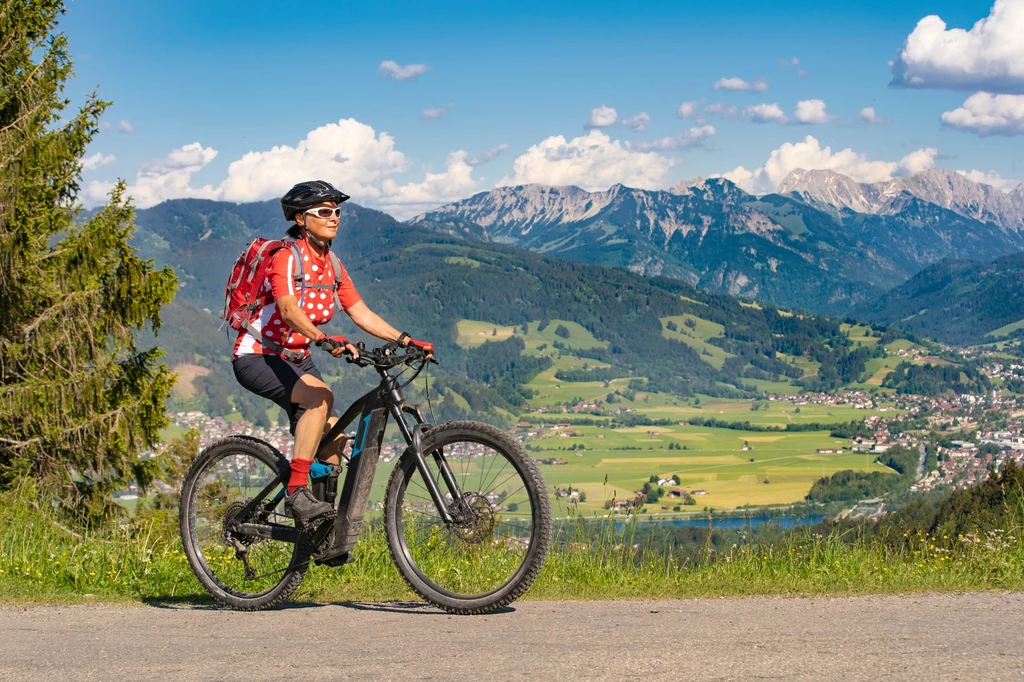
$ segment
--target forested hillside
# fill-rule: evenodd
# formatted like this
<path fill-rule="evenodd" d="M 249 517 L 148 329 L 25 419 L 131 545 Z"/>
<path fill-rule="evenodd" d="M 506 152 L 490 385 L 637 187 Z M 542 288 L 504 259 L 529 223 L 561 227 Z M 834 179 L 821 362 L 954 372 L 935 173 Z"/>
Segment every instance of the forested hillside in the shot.
<path fill-rule="evenodd" d="M 986 342 L 1001 337 L 1024 333 L 1011 328 L 1020 321 L 1019 329 L 1024 329 L 1024 252 L 985 263 L 971 260 L 945 260 L 923 270 L 905 283 L 895 288 L 873 303 L 857 310 L 859 315 L 883 324 L 892 324 L 949 343 L 966 345 Z"/>
<path fill-rule="evenodd" d="M 815 389 L 830 389 L 857 379 L 876 350 L 853 342 L 838 321 L 811 315 L 796 315 L 697 289 L 676 279 L 648 279 L 627 271 L 555 259 L 500 245 L 465 240 L 397 222 L 382 213 L 346 203 L 342 227 L 335 247 L 368 304 L 398 326 L 437 343 L 443 373 L 436 386 L 457 393 L 474 412 L 493 408 L 513 413 L 529 394 L 521 386 L 550 364 L 543 358 L 524 356 L 517 337 L 468 349 L 457 344 L 459 321 L 472 320 L 519 328 L 527 323 L 555 319 L 578 323 L 602 345 L 561 351 L 611 365 L 618 374 L 645 380 L 647 388 L 680 394 L 751 395 L 757 391 L 752 379 L 788 382 Z M 235 255 L 252 236 L 281 234 L 285 227 L 274 202 L 244 206 L 196 200 L 180 200 L 139 212 L 137 242 L 143 253 L 175 268 L 183 285 L 158 342 L 166 347 L 173 359 L 213 370 L 194 381 L 210 403 L 223 409 L 222 397 L 236 388 L 227 368 L 228 340 L 215 332 L 218 323 L 209 311 L 219 312 L 224 279 Z M 346 372 L 324 357 L 320 364 L 337 380 L 363 385 L 365 377 Z M 816 364 L 818 371 L 807 377 L 796 359 Z M 355 331 L 346 318 L 339 327 L 350 336 Z M 697 322 L 714 330 L 701 336 Z M 244 412 L 249 400 L 239 398 Z"/>

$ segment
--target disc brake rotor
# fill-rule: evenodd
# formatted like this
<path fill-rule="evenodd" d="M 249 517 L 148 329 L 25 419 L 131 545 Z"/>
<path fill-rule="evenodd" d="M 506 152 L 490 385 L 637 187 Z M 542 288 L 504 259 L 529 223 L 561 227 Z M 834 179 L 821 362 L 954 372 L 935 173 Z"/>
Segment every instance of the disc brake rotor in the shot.
<path fill-rule="evenodd" d="M 473 544 L 482 543 L 491 537 L 497 524 L 494 508 L 484 496 L 477 493 L 464 493 L 459 506 L 459 513 L 454 525 L 454 531 L 463 541 Z"/>

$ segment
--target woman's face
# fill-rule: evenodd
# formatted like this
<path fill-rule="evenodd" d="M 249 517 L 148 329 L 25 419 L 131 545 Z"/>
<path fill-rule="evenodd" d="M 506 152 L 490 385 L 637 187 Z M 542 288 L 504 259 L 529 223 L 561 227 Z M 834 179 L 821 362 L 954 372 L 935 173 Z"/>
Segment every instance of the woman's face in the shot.
<path fill-rule="evenodd" d="M 339 224 L 339 218 L 336 214 L 333 210 L 327 218 L 320 218 L 316 213 L 318 209 L 335 209 L 338 203 L 327 201 L 303 212 L 296 214 L 295 219 L 298 225 L 303 226 L 317 239 L 321 241 L 330 241 L 336 237 Z"/>

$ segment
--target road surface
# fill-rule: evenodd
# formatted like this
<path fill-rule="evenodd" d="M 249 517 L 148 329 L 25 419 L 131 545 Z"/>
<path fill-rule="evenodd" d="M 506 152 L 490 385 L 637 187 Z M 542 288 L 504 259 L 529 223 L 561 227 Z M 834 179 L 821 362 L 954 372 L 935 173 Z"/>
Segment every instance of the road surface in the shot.
<path fill-rule="evenodd" d="M 274 612 L 240 613 L 213 608 L 166 605 L 130 607 L 94 606 L 0 608 L 0 680 L 233 680 L 410 679 L 461 680 L 806 679 L 810 680 L 1019 679 L 1024 675 L 1024 593 L 841 598 L 764 598 L 617 602 L 520 602 L 499 615 L 456 618 L 420 604 L 362 604 L 296 605 Z"/>

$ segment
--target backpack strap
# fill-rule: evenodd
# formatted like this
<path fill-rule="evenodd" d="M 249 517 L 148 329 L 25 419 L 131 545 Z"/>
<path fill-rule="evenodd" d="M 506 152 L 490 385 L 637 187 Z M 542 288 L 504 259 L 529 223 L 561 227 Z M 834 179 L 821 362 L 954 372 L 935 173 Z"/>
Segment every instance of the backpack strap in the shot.
<path fill-rule="evenodd" d="M 334 274 L 334 300 L 336 307 L 336 311 L 340 313 L 342 311 L 342 307 L 338 293 L 341 285 L 341 276 L 342 268 L 339 258 L 332 252 L 328 251 Z"/>

